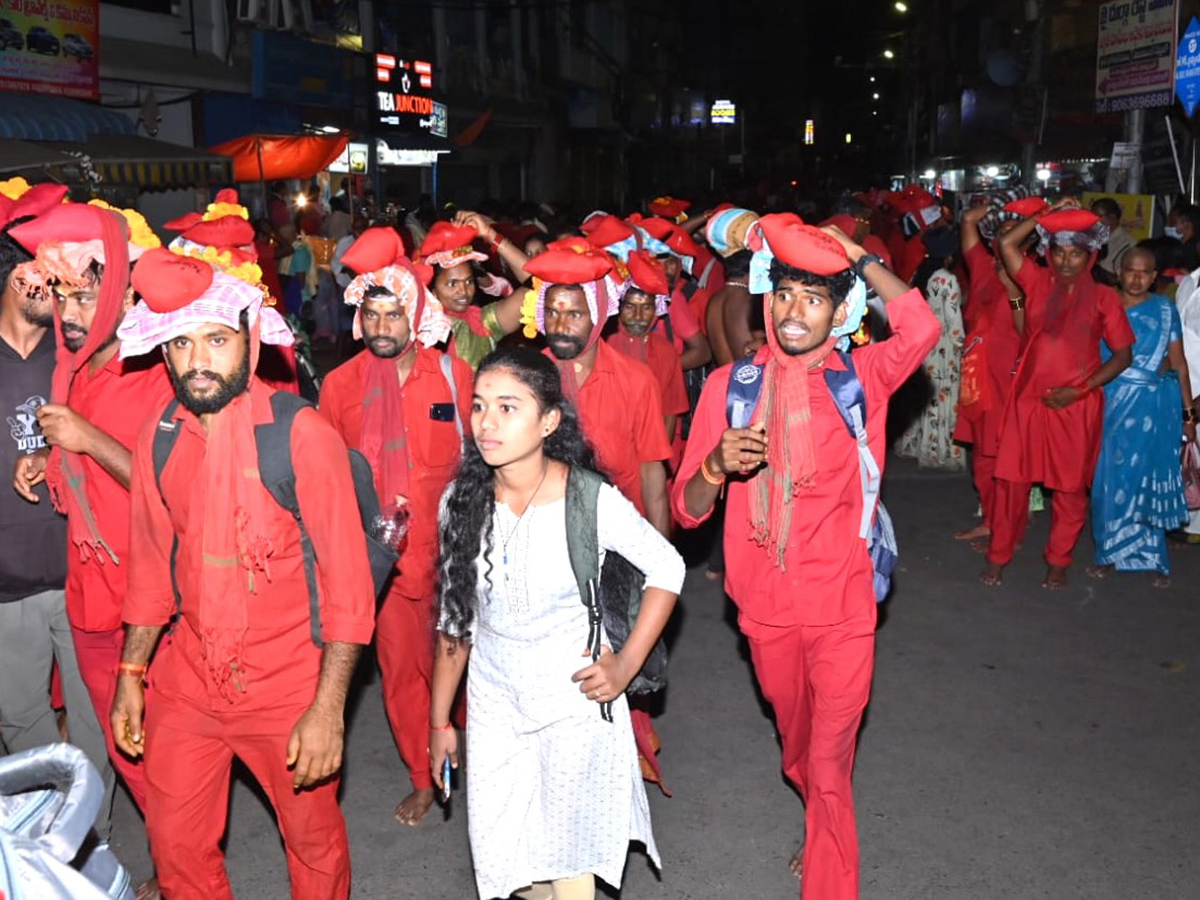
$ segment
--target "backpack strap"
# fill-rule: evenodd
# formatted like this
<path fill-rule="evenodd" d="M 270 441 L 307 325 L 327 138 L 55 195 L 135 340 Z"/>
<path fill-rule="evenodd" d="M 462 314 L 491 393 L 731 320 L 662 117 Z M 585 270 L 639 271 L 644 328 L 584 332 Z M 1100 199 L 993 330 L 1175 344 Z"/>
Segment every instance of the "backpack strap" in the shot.
<path fill-rule="evenodd" d="M 260 477 L 263 485 L 279 505 L 292 514 L 299 529 L 305 577 L 309 602 L 311 637 L 316 646 L 323 647 L 320 630 L 320 611 L 315 551 L 301 516 L 295 485 L 296 478 L 290 441 L 292 427 L 296 416 L 302 409 L 312 408 L 312 404 L 297 395 L 282 391 L 277 391 L 269 398 L 274 421 L 254 426 Z"/>
<path fill-rule="evenodd" d="M 162 499 L 162 473 L 180 434 L 180 423 L 173 418 L 179 406 L 179 399 L 172 399 L 165 408 L 159 419 L 152 443 L 152 457 L 156 486 Z M 176 605 L 176 617 L 181 612 L 182 596 L 179 588 L 176 569 L 180 542 L 178 534 L 172 529 L 173 540 L 169 558 L 171 585 Z"/>
<path fill-rule="evenodd" d="M 869 536 L 879 498 L 881 483 L 881 470 L 870 449 L 866 426 L 867 410 L 865 394 L 850 354 L 838 351 L 839 356 L 846 368 L 840 371 L 825 366 L 824 376 L 834 402 L 847 428 L 857 445 L 863 501 L 862 518 L 860 524 L 860 537 L 865 539 Z"/>
<path fill-rule="evenodd" d="M 681 291 L 685 300 L 690 301 L 701 287 L 696 281 L 687 278 L 682 286 Z"/>
<path fill-rule="evenodd" d="M 460 440 L 464 438 L 464 429 L 460 414 L 458 400 L 458 389 L 453 372 L 453 359 L 450 353 L 441 353 L 439 361 L 439 368 L 450 390 L 454 411 L 454 424 Z"/>
<path fill-rule="evenodd" d="M 599 596 L 599 582 L 600 576 L 598 530 L 598 496 L 602 478 L 597 474 L 587 469 L 572 467 L 568 475 L 566 493 L 566 518 L 568 553 L 572 569 L 579 587 L 581 599 L 588 611 L 589 630 L 588 645 L 593 663 L 600 658 L 603 616 Z M 601 707 L 601 715 L 607 721 L 612 721 L 611 703 L 603 703 Z"/>
<path fill-rule="evenodd" d="M 729 378 L 726 397 L 726 416 L 729 426 L 733 428 L 746 428 L 752 420 L 763 386 L 763 373 L 765 366 L 756 364 L 752 354 L 734 363 Z"/>

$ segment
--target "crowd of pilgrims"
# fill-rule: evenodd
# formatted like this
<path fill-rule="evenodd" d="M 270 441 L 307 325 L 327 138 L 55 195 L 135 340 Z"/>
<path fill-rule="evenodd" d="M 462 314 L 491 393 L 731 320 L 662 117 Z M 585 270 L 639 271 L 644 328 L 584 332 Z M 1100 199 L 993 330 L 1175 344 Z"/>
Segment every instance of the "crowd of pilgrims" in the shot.
<path fill-rule="evenodd" d="M 803 845 L 788 862 L 806 899 L 857 898 L 859 860 L 851 785 L 855 740 L 870 693 L 877 601 L 886 596 L 891 525 L 877 499 L 888 450 L 931 468 L 971 471 L 980 519 L 956 535 L 986 557 L 981 582 L 998 586 L 1034 511 L 1049 506 L 1045 588 L 1062 588 L 1089 513 L 1097 553 L 1087 575 L 1140 571 L 1168 584 L 1167 532 L 1200 538 L 1194 428 L 1200 366 L 1199 209 L 1176 208 L 1166 237 L 1135 246 L 1114 202 L 1047 201 L 1018 190 L 980 194 L 955 211 L 922 187 L 840 194 L 822 210 L 777 210 L 778 198 L 708 204 L 658 196 L 630 214 L 533 206 L 380 212 L 344 194 L 294 210 L 280 187 L 256 223 L 231 188 L 201 211 L 167 223 L 166 245 L 136 211 L 66 201 L 64 188 L 0 182 L 0 400 L 11 413 L 13 489 L 0 504 L 0 732 L 10 753 L 70 737 L 104 776 L 108 799 L 94 830 L 107 841 L 113 785 L 119 776 L 144 818 L 155 870 L 137 895 L 182 900 L 232 897 L 221 850 L 231 761 L 238 756 L 263 788 L 278 817 L 294 899 L 350 896 L 349 843 L 337 799 L 347 693 L 363 647 L 373 644 L 388 722 L 412 788 L 394 810 L 400 824 L 418 826 L 442 794 L 463 786 L 479 897 L 594 898 L 597 879 L 619 888 L 631 840 L 658 864 L 644 781 L 667 793 L 651 711 L 664 679 L 661 637 L 684 582 L 680 532 L 713 521 L 705 576 L 725 583 L 781 739 L 783 771 L 805 800 Z"/>

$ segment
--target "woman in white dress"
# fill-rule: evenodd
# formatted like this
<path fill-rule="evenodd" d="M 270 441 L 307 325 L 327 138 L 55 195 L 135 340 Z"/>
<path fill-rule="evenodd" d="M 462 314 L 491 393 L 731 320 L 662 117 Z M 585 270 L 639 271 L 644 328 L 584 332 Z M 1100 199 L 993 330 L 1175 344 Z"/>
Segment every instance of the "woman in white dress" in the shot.
<path fill-rule="evenodd" d="M 670 615 L 685 576 L 684 562 L 670 545 L 612 485 L 602 485 L 597 502 L 597 531 L 601 563 L 606 551 L 619 553 L 646 575 L 641 611 L 626 643 L 616 654 L 606 646 L 595 663 L 588 652 L 589 616 L 568 557 L 565 494 L 568 474 L 573 467 L 595 468 L 592 451 L 584 441 L 574 409 L 564 397 L 558 370 L 546 356 L 526 348 L 502 348 L 482 361 L 475 380 L 471 440 L 464 449 L 461 471 L 446 493 L 441 516 L 440 619 L 432 689 L 430 755 L 434 779 L 440 786 L 443 760 L 458 766 L 458 738 L 450 723 L 451 704 L 469 659 L 467 750 L 470 766 L 467 793 L 469 834 L 478 891 L 483 900 L 515 894 L 533 900 L 592 900 L 596 877 L 619 888 L 630 841 L 640 841 L 657 866 L 659 861 L 624 691 L 656 643 Z M 611 704 L 611 722 L 601 715 L 605 704 Z"/>

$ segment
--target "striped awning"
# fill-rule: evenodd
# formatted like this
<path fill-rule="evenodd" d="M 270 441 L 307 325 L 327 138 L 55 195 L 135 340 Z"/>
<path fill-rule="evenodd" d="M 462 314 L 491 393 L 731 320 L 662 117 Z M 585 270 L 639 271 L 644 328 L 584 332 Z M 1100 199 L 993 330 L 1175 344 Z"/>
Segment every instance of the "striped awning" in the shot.
<path fill-rule="evenodd" d="M 64 180 L 77 183 L 83 175 L 83 170 L 88 164 L 101 179 L 100 185 L 129 186 L 144 190 L 156 190 L 193 187 L 220 187 L 233 182 L 232 161 L 228 156 L 139 136 L 110 134 L 93 136 L 85 143 L 48 142 L 43 145 L 71 158 L 74 162 L 62 170 Z"/>

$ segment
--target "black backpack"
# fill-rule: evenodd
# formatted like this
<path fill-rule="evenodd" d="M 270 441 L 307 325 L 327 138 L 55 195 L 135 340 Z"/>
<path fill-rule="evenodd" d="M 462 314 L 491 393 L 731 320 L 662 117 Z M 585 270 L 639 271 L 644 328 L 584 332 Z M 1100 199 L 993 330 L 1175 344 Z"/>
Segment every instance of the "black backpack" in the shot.
<path fill-rule="evenodd" d="M 583 601 L 589 612 L 589 647 L 594 662 L 600 655 L 601 622 L 614 652 L 619 652 L 629 637 L 640 611 L 645 579 L 644 574 L 624 557 L 612 551 L 606 552 L 603 568 L 599 568 L 599 551 L 597 517 L 599 489 L 606 482 L 598 473 L 582 468 L 572 468 L 568 476 L 566 492 L 566 519 L 569 558 Z M 627 693 L 635 694 L 650 693 L 666 687 L 667 648 L 660 638 L 648 656 L 641 670 L 627 688 Z M 611 703 L 601 704 L 602 717 L 611 722 Z"/>
<path fill-rule="evenodd" d="M 315 552 L 301 516 L 295 490 L 295 477 L 290 441 L 291 431 L 296 414 L 314 405 L 295 394 L 277 390 L 270 398 L 273 422 L 255 426 L 255 440 L 261 481 L 276 502 L 293 515 L 299 528 L 309 603 L 312 640 L 317 647 L 324 645 L 321 638 Z M 370 464 L 358 450 L 350 449 L 348 453 L 357 502 L 363 526 L 376 597 L 382 594 L 393 572 L 398 556 L 395 551 L 372 537 L 374 523 L 381 510 Z M 161 494 L 161 476 L 179 435 L 179 422 L 173 419 L 180 401 L 172 399 L 161 415 L 153 441 L 152 452 L 156 483 Z M 170 557 L 172 584 L 178 614 L 182 601 L 175 570 L 180 538 L 175 534 Z"/>

